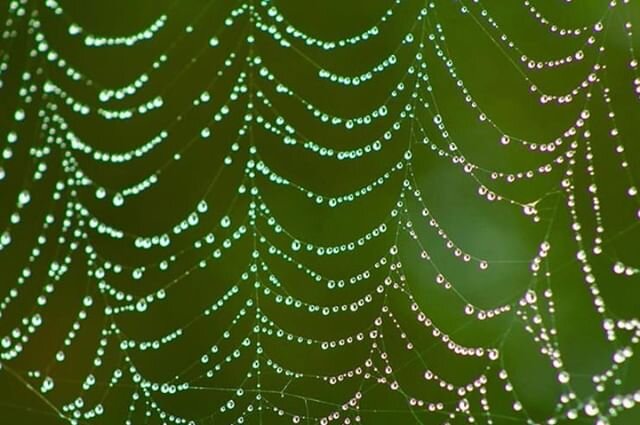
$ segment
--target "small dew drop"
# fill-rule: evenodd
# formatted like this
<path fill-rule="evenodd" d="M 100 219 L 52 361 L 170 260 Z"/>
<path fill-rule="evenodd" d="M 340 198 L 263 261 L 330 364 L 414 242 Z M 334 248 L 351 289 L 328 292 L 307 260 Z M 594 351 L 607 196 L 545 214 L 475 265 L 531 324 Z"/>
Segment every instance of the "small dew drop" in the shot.
<path fill-rule="evenodd" d="M 14 114 L 14 119 L 19 122 L 24 120 L 26 116 L 25 111 L 22 109 L 17 109 Z"/>
<path fill-rule="evenodd" d="M 294 240 L 291 244 L 291 249 L 294 251 L 299 251 L 301 247 L 301 245 L 300 241 L 296 240 Z"/>
<path fill-rule="evenodd" d="M 124 203 L 124 196 L 123 198 L 122 194 L 118 193 L 113 197 L 112 202 L 114 206 L 119 207 L 123 205 Z"/>
<path fill-rule="evenodd" d="M 563 384 L 567 384 L 570 380 L 570 376 L 567 372 L 563 371 L 559 373 L 557 377 L 559 382 Z"/>
<path fill-rule="evenodd" d="M 136 303 L 136 309 L 138 312 L 142 312 L 146 311 L 147 307 L 147 303 L 145 299 L 143 298 Z"/>
<path fill-rule="evenodd" d="M 584 411 L 587 416 L 594 416 L 598 414 L 599 410 L 597 404 L 596 404 L 592 401 L 591 401 L 584 406 Z"/>

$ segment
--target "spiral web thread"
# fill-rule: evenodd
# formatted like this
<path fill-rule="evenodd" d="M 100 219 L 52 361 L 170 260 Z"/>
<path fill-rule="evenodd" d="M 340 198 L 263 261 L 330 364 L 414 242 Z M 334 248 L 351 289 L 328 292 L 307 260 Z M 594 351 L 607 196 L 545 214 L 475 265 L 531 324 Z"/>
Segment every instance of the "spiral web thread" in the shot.
<path fill-rule="evenodd" d="M 57 0 L 12 0 L 5 5 L 0 55 L 0 93 L 6 117 L 2 121 L 0 260 L 4 268 L 0 306 L 0 370 L 39 399 L 43 417 L 70 423 L 427 423 L 615 423 L 640 402 L 640 388 L 632 373 L 640 332 L 640 302 L 633 302 L 640 256 L 615 247 L 621 238 L 636 246 L 640 206 L 634 166 L 634 121 L 640 89 L 633 24 L 639 24 L 640 10 L 630 1 L 601 2 L 598 20 L 568 29 L 556 24 L 528 0 L 507 5 L 478 1 L 392 1 L 369 26 L 343 38 L 324 39 L 298 25 L 273 0 L 209 1 L 193 7 L 187 20 L 179 12 L 187 7 L 176 0 L 145 28 L 131 35 L 103 36 L 83 25 Z M 449 40 L 453 17 L 486 37 L 538 110 L 563 110 L 564 130 L 538 140 L 509 130 L 508 115 L 486 111 L 469 67 L 456 67 L 463 54 Z M 445 201 L 433 196 L 430 184 L 450 184 L 425 180 L 431 167 L 443 167 L 475 191 L 475 201 L 518 217 L 536 236 L 529 256 L 491 258 L 468 234 L 439 213 Z M 560 326 L 573 300 L 558 301 L 557 291 L 575 287 L 597 327 L 589 355 L 600 356 L 588 373 L 574 371 L 565 356 L 572 334 L 581 330 L 583 315 L 573 320 L 573 331 Z M 155 45 L 156 58 L 137 74 L 121 70 L 128 83 L 117 86 L 101 83 L 97 70 L 66 57 L 66 43 L 95 55 L 115 50 L 124 58 Z M 538 58 L 504 28 L 499 17 L 502 9 L 517 9 L 546 37 L 570 53 Z M 509 355 L 530 354 L 547 380 L 548 405 L 534 401 Z M 471 288 L 506 272 L 501 267 L 518 269 L 517 283 L 483 299 Z M 320 233 L 293 221 L 297 209 L 312 222 L 325 215 L 347 223 Z M 187 101 L 174 95 L 191 71 L 205 63 L 209 69 Z M 386 43 L 371 63 L 351 63 L 348 53 L 382 41 Z M 160 230 L 143 230 L 133 217 L 160 212 L 172 220 Z M 445 96 L 456 99 L 473 120 L 459 123 L 442 103 Z M 94 122 L 99 129 L 136 128 L 125 141 L 89 131 Z M 199 193 L 189 204 L 171 181 L 180 176 Z M 455 127 L 477 127 L 494 136 L 465 140 Z M 286 55 L 304 71 L 298 77 L 279 66 L 276 55 Z M 358 95 L 362 111 L 341 111 L 340 102 Z M 203 152 L 212 152 L 201 178 L 191 177 Z M 328 99 L 304 89 L 306 84 L 341 94 Z M 609 53 L 614 33 L 626 43 L 619 54 Z M 565 13 L 585 5 L 569 1 L 553 5 Z M 324 170 L 341 175 L 339 179 L 306 178 Z M 494 166 L 490 156 L 515 158 Z M 617 308 L 614 293 L 632 305 Z M 64 298 L 64 314 L 50 312 Z M 515 333 L 526 344 L 509 346 Z M 281 164 L 303 162 L 293 172 Z"/>

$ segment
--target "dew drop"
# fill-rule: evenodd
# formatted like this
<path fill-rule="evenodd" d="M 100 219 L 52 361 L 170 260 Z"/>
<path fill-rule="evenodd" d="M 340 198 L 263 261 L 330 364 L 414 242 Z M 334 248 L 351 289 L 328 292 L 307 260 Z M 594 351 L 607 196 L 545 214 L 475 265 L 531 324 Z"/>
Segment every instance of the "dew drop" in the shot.
<path fill-rule="evenodd" d="M 112 202 L 114 206 L 119 207 L 123 205 L 124 203 L 124 196 L 123 198 L 122 194 L 118 193 L 113 197 Z"/>
<path fill-rule="evenodd" d="M 598 414 L 599 412 L 598 406 L 592 401 L 591 401 L 584 406 L 584 411 L 587 416 L 594 416 Z"/>
<path fill-rule="evenodd" d="M 563 384 L 567 384 L 570 380 L 570 375 L 565 371 L 563 371 L 559 373 L 557 377 L 559 382 Z"/>
<path fill-rule="evenodd" d="M 14 119 L 19 122 L 24 120 L 26 116 L 25 111 L 22 109 L 17 109 L 14 114 Z"/>
<path fill-rule="evenodd" d="M 221 219 L 220 224 L 223 228 L 228 228 L 231 224 L 231 219 L 227 216 L 225 216 Z"/>
<path fill-rule="evenodd" d="M 145 299 L 143 298 L 136 303 L 136 309 L 138 312 L 142 312 L 146 311 L 147 307 L 147 303 Z"/>

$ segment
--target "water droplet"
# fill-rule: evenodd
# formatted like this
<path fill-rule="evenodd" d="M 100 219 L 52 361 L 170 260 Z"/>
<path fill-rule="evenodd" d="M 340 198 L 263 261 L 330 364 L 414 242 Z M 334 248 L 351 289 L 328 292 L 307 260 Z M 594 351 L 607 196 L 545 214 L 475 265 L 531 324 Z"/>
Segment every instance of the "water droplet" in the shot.
<path fill-rule="evenodd" d="M 142 312 L 146 311 L 147 307 L 147 303 L 145 299 L 143 298 L 136 303 L 136 309 L 138 312 Z"/>
<path fill-rule="evenodd" d="M 557 377 L 559 382 L 563 384 L 565 384 L 569 382 L 570 380 L 570 375 L 565 371 L 563 371 L 559 373 Z"/>
<path fill-rule="evenodd" d="M 25 190 L 20 193 L 18 201 L 20 206 L 23 206 L 29 203 L 31 199 L 29 191 Z"/>
<path fill-rule="evenodd" d="M 587 416 L 594 416 L 598 414 L 599 410 L 599 409 L 596 403 L 592 401 L 591 401 L 584 406 L 584 411 Z"/>
<path fill-rule="evenodd" d="M 613 267 L 613 269 L 614 273 L 618 274 L 622 274 L 624 273 L 626 268 L 624 264 L 620 262 L 616 262 Z"/>
<path fill-rule="evenodd" d="M 118 193 L 113 197 L 112 202 L 114 206 L 119 207 L 123 205 L 124 203 L 124 197 L 119 193 Z"/>
<path fill-rule="evenodd" d="M 41 392 L 44 393 L 48 392 L 52 390 L 54 386 L 54 382 L 52 378 L 50 377 L 46 377 L 43 382 L 41 386 Z"/>

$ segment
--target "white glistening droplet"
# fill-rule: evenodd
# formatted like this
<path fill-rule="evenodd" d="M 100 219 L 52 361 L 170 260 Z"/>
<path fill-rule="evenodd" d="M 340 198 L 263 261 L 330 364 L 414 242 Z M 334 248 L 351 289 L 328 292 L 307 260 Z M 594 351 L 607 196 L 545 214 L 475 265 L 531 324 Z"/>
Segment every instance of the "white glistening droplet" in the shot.
<path fill-rule="evenodd" d="M 24 190 L 20 193 L 18 201 L 20 206 L 23 206 L 29 203 L 31 199 L 31 198 L 30 194 L 28 190 Z"/>
<path fill-rule="evenodd" d="M 22 109 L 17 109 L 14 114 L 14 119 L 19 122 L 24 120 L 26 116 L 25 111 Z"/>
<path fill-rule="evenodd" d="M 570 380 L 570 375 L 565 371 L 563 371 L 558 374 L 557 378 L 560 383 L 565 384 L 569 382 Z"/>
<path fill-rule="evenodd" d="M 599 410 L 598 406 L 592 401 L 591 401 L 584 406 L 584 412 L 589 416 L 594 416 L 598 414 Z"/>
<path fill-rule="evenodd" d="M 138 312 L 142 312 L 146 311 L 147 307 L 147 303 L 145 299 L 143 298 L 136 303 L 136 309 Z"/>
<path fill-rule="evenodd" d="M 119 207 L 123 205 L 124 203 L 124 196 L 123 198 L 122 194 L 118 193 L 113 197 L 112 202 L 114 206 Z"/>

